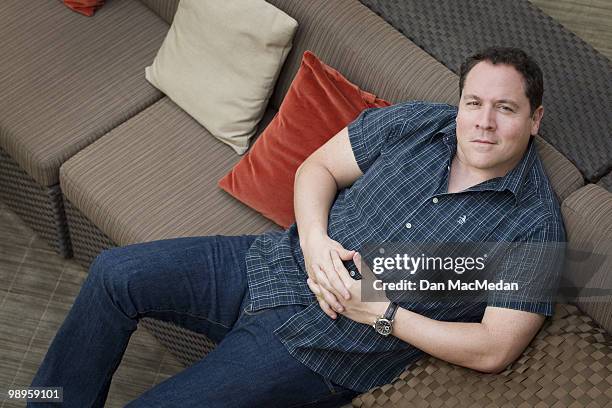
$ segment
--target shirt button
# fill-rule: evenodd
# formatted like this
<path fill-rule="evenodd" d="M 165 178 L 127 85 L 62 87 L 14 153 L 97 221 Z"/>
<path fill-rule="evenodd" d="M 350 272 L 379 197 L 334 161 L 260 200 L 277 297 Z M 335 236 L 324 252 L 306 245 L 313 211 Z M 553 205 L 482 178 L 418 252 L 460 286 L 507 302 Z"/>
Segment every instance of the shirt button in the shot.
<path fill-rule="evenodd" d="M 411 222 L 410 224 L 409 222 L 405 224 L 405 227 L 409 229 L 412 227 Z"/>
<path fill-rule="evenodd" d="M 433 201 L 434 205 L 436 203 L 438 203 L 438 201 L 439 201 L 437 197 L 434 197 L 432 201 Z"/>
<path fill-rule="evenodd" d="M 355 275 L 355 273 L 352 269 L 349 273 L 351 277 L 354 277 Z"/>

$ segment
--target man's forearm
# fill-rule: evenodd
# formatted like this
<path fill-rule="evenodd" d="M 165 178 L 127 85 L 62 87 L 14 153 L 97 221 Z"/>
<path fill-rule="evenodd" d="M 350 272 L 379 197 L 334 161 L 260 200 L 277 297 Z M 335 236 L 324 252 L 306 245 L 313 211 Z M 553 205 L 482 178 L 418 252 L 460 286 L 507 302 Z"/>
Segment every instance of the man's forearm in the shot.
<path fill-rule="evenodd" d="M 497 372 L 503 369 L 500 350 L 496 350 L 492 336 L 483 323 L 446 322 L 434 320 L 402 308 L 399 308 L 396 314 L 393 329 L 393 335 L 433 356 L 451 363 L 485 372 Z"/>
<path fill-rule="evenodd" d="M 294 187 L 294 207 L 297 225 L 301 243 L 313 232 L 327 233 L 329 211 L 334 198 L 338 190 L 335 180 L 329 171 L 322 166 L 312 163 L 305 162 L 296 173 Z"/>

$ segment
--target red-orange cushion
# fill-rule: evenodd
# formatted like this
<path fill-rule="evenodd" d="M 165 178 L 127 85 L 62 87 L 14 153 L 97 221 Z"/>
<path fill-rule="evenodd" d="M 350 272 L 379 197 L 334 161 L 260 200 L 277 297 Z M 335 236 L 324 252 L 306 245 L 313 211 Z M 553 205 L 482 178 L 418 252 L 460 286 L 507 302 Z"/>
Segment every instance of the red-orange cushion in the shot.
<path fill-rule="evenodd" d="M 219 181 L 218 185 L 233 196 L 283 227 L 288 228 L 295 220 L 293 202 L 293 186 L 295 173 L 302 162 L 313 152 L 357 117 L 365 108 L 390 106 L 390 103 L 360 89 L 345 78 L 337 71 L 321 62 L 311 51 L 305 51 L 301 65 L 276 116 L 237 165 Z"/>
<path fill-rule="evenodd" d="M 64 0 L 64 4 L 68 7 L 77 12 L 84 15 L 88 16 L 92 16 L 96 10 L 104 4 L 104 0 Z"/>

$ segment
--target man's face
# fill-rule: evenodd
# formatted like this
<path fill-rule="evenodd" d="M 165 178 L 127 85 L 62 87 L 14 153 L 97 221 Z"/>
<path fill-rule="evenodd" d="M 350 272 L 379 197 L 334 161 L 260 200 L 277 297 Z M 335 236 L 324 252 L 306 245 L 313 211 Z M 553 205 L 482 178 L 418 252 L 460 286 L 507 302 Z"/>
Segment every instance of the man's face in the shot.
<path fill-rule="evenodd" d="M 526 150 L 531 134 L 537 133 L 543 112 L 542 105 L 531 116 L 529 100 L 526 95 L 524 82 L 521 74 L 513 66 L 501 64 L 494 65 L 484 60 L 473 67 L 465 79 L 457 117 L 457 157 L 465 169 L 493 178 L 503 176 L 518 164 Z"/>

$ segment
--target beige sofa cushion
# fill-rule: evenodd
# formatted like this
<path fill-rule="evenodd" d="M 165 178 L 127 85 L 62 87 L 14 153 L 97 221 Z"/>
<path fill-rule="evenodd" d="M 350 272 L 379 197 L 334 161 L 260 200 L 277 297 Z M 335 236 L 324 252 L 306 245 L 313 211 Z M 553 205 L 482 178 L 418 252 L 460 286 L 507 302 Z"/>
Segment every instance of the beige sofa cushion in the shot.
<path fill-rule="evenodd" d="M 597 185 L 588 184 L 572 194 L 563 202 L 561 208 L 566 229 L 569 249 L 577 252 L 572 253 L 568 252 L 566 263 L 566 270 L 564 276 L 568 278 L 574 287 L 583 288 L 578 294 L 576 304 L 612 334 L 612 193 Z M 604 293 L 595 293 L 599 289 L 603 289 Z"/>
<path fill-rule="evenodd" d="M 59 166 L 71 156 L 113 128 L 162 97 L 161 93 L 145 80 L 142 69 L 154 59 L 168 29 L 168 25 L 139 1 L 109 1 L 89 19 L 75 13 L 56 0 L 1 0 L 0 5 L 0 53 L 2 59 L 0 75 L 0 146 L 31 176 L 44 187 L 59 183 Z"/>
<path fill-rule="evenodd" d="M 223 1 L 181 0 L 172 25 L 152 65 L 146 68 L 146 78 L 215 136 L 241 154 L 248 149 L 250 139 L 263 115 L 280 70 L 291 47 L 291 42 L 298 23 L 293 18 L 263 0 L 231 0 Z"/>
<path fill-rule="evenodd" d="M 578 169 L 564 156 L 545 140 L 538 135 L 535 140 L 538 153 L 542 161 L 543 166 L 560 203 L 572 193 L 584 185 L 584 180 L 582 175 Z"/>
<path fill-rule="evenodd" d="M 274 224 L 217 187 L 217 180 L 229 171 L 240 159 L 230 147 L 220 142 L 168 98 L 164 98 L 113 130 L 95 143 L 77 154 L 63 165 L 60 172 L 61 187 L 67 199 L 113 241 L 119 245 L 176 237 L 221 234 L 254 234 L 277 228 Z M 274 112 L 269 110 L 263 121 L 270 121 Z"/>

